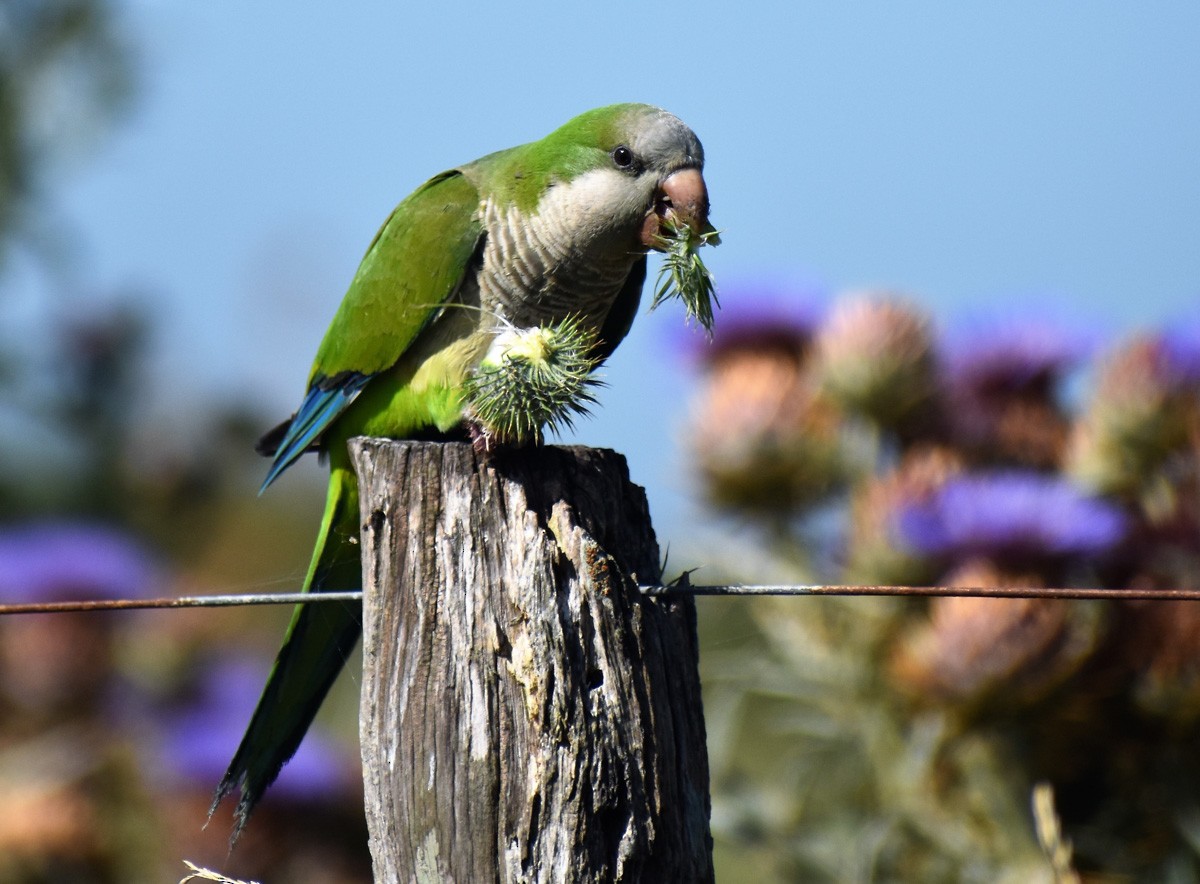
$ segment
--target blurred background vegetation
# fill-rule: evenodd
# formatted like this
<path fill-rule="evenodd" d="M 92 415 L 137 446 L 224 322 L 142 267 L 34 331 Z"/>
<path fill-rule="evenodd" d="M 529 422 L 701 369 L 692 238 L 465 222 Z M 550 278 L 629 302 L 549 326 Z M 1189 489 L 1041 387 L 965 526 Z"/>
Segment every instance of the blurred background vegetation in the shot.
<path fill-rule="evenodd" d="M 721 870 L 731 880 L 846 881 L 1053 881 L 1032 822 L 1030 799 L 1035 783 L 1049 783 L 1085 880 L 1194 881 L 1200 878 L 1196 746 L 1200 691 L 1200 608 L 1185 602 L 1117 603 L 1022 599 L 778 599 L 711 601 L 705 609 L 702 660 Z M 746 544 L 723 577 L 757 581 L 998 586 L 1190 587 L 1200 580 L 1200 323 L 1111 341 L 1028 314 L 938 334 L 930 317 L 894 294 L 854 293 L 802 318 L 768 303 L 744 318 L 727 312 L 714 347 L 707 350 L 687 437 L 707 499 Z"/>
<path fill-rule="evenodd" d="M 102 0 L 20 0 L 0 6 L 0 293 L 14 252 L 35 263 L 50 281 L 38 310 L 49 333 L 31 339 L 0 335 L 0 441 L 6 462 L 0 474 L 0 599 L 5 601 L 148 596 L 296 588 L 307 560 L 319 489 L 301 484 L 261 502 L 252 494 L 261 466 L 251 449 L 262 423 L 236 403 L 207 416 L 211 433 L 186 439 L 147 418 L 137 405 L 149 382 L 144 357 L 156 331 L 146 307 L 155 292 L 107 292 L 82 304 L 53 285 L 60 265 L 81 259 L 70 221 L 54 215 L 51 183 L 122 123 L 138 93 L 136 52 L 117 23 L 116 5 Z M 239 876 L 303 883 L 370 880 L 354 732 L 357 703 L 349 682 L 326 711 L 329 728 L 312 736 L 232 859 L 227 860 L 228 807 L 203 829 L 212 792 L 255 702 L 288 616 L 288 611 L 243 609 L 209 616 L 194 611 L 166 617 L 134 613 L 19 617 L 0 621 L 0 882 L 156 882 L 180 880 L 183 858 Z"/>
<path fill-rule="evenodd" d="M 677 357 L 694 390 L 682 438 L 714 543 L 699 580 L 1200 588 L 1200 320 L 1117 339 L 1027 311 L 945 328 L 906 297 L 882 291 L 847 293 L 828 304 L 780 290 L 729 297 L 713 345 L 688 344 Z M 1035 783 L 1050 783 L 1077 871 L 1087 880 L 1200 881 L 1200 608 L 1190 604 L 937 599 L 933 601 L 829 599 L 704 599 L 700 613 L 719 881 L 1053 881 L 1054 872 L 1036 836 L 1030 801 Z M 202 830 L 212 789 L 236 743 L 281 635 L 287 611 L 245 610 L 19 617 L 0 622 L 0 882 L 177 881 L 185 858 L 237 877 L 306 883 L 370 880 L 357 764 L 355 680 L 347 678 L 230 857 L 226 855 L 227 808 Z M 49 333 L 31 341 L 0 334 L 0 601 L 292 589 L 303 574 L 319 507 L 319 487 L 301 481 L 254 498 L 262 470 L 251 444 L 270 419 L 235 401 L 212 407 L 203 436 L 183 439 L 137 409 L 157 325 L 145 307 L 155 292 L 118 290 L 88 303 L 42 303 Z M 63 166 L 82 160 L 130 113 L 139 91 L 137 56 L 105 0 L 11 0 L 0 9 L 0 294 L 11 254 L 31 255 L 49 277 L 78 249 L 47 193 Z"/>

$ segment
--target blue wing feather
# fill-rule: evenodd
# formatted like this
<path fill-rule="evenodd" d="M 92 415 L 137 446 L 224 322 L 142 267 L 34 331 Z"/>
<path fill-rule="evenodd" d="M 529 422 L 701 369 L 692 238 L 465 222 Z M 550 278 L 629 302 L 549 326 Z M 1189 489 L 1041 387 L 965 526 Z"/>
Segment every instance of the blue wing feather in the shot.
<path fill-rule="evenodd" d="M 260 494 L 305 451 L 312 445 L 330 424 L 350 405 L 373 376 L 355 373 L 347 373 L 335 379 L 320 378 L 313 383 L 299 409 L 292 419 L 285 434 L 276 451 L 272 464 L 264 481 L 259 490 Z"/>

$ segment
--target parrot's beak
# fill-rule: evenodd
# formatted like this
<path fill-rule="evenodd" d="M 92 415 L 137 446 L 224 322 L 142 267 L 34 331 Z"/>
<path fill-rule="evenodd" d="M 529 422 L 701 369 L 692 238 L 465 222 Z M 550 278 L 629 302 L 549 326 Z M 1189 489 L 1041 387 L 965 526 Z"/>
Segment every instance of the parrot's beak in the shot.
<path fill-rule="evenodd" d="M 685 168 L 671 174 L 657 188 L 653 207 L 644 220 L 641 233 L 641 243 L 648 248 L 662 251 L 666 249 L 670 230 L 664 230 L 664 224 L 669 220 L 677 227 L 681 222 L 698 235 L 714 232 L 708 221 L 709 201 L 705 182 L 699 169 Z"/>

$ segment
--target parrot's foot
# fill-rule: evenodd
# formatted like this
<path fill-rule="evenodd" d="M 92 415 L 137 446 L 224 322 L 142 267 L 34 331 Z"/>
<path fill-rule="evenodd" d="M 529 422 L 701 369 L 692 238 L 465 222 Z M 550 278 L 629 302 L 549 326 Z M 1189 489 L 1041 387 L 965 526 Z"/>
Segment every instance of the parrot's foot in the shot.
<path fill-rule="evenodd" d="M 467 436 L 475 452 L 486 457 L 490 457 L 501 451 L 536 447 L 543 444 L 543 436 L 539 430 L 533 437 L 523 441 L 503 439 L 476 420 L 468 419 L 465 423 Z"/>
<path fill-rule="evenodd" d="M 473 421 L 467 424 L 468 430 L 468 435 L 475 453 L 485 456 L 490 455 L 497 444 L 495 437 L 491 434 L 481 425 Z"/>

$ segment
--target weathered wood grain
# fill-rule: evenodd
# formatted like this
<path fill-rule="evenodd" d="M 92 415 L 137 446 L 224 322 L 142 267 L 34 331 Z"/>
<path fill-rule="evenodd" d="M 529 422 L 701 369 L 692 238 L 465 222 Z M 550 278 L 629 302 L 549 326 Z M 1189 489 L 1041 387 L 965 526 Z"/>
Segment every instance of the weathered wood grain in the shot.
<path fill-rule="evenodd" d="M 468 444 L 357 440 L 351 443 L 361 487 L 365 594 L 361 730 L 367 814 L 377 882 L 711 882 L 708 775 L 692 600 L 641 597 L 635 583 L 659 580 L 659 559 L 643 490 L 630 483 L 624 459 L 613 451 L 549 447 L 479 457 Z"/>

